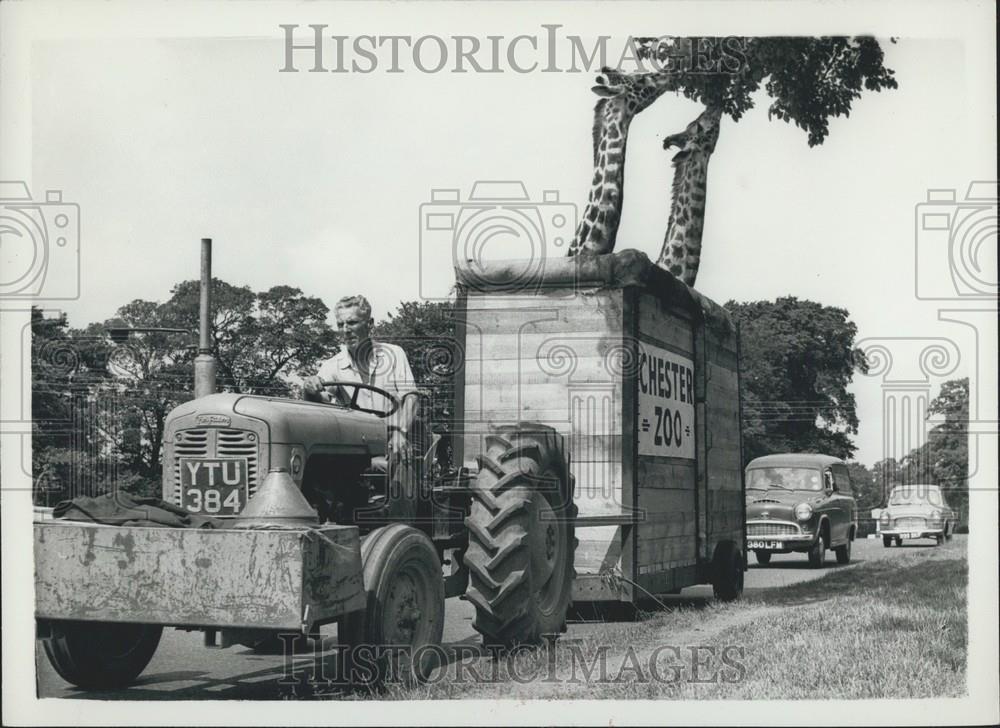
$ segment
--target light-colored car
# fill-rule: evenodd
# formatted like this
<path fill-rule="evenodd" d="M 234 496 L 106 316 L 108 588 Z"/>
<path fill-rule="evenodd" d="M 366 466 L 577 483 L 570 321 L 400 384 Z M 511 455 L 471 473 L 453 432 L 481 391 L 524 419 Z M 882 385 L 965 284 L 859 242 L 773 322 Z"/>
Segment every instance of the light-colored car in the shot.
<path fill-rule="evenodd" d="M 760 565 L 768 564 L 773 553 L 801 552 L 808 555 L 809 564 L 815 568 L 823 567 L 827 550 L 834 549 L 839 564 L 850 563 L 852 544 L 857 532 L 856 505 L 846 464 L 838 458 L 820 454 L 777 454 L 760 457 L 750 462 L 746 471 L 746 551 L 753 551 Z"/>
<path fill-rule="evenodd" d="M 880 517 L 880 530 L 885 548 L 891 546 L 893 542 L 899 547 L 904 539 L 932 538 L 939 544 L 951 539 L 957 522 L 956 512 L 948 505 L 939 486 L 928 484 L 913 484 L 893 487 L 886 506 Z"/>

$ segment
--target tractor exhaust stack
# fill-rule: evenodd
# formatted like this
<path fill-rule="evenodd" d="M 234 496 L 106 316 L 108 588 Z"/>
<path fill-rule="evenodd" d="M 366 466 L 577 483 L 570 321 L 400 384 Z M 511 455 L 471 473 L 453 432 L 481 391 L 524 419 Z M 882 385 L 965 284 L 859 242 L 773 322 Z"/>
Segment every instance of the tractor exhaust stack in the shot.
<path fill-rule="evenodd" d="M 201 247 L 200 315 L 199 336 L 199 353 L 194 362 L 194 394 L 196 399 L 217 392 L 216 375 L 217 365 L 212 353 L 210 329 L 211 323 L 211 256 L 212 240 L 208 238 L 201 238 Z"/>

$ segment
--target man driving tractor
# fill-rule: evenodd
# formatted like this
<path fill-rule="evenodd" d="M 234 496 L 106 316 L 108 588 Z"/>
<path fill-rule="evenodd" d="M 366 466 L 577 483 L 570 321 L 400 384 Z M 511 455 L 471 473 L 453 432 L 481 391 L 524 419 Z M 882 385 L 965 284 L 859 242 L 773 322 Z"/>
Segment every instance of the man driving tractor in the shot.
<path fill-rule="evenodd" d="M 416 382 L 404 350 L 397 345 L 371 340 L 373 322 L 371 305 L 363 295 L 342 297 L 335 305 L 334 311 L 338 329 L 344 346 L 331 358 L 322 363 L 316 375 L 306 378 L 303 383 L 303 399 L 315 402 L 347 402 L 356 395 L 355 407 L 374 412 L 390 410 L 392 406 L 372 390 L 336 387 L 332 382 L 361 383 L 380 388 L 393 395 L 399 402 L 399 409 L 387 418 L 387 458 L 373 457 L 371 471 L 389 475 L 396 481 L 409 482 L 400 471 L 409 467 L 411 460 L 411 448 L 408 436 L 417 414 L 418 398 L 405 396 L 416 391 Z M 398 502 L 392 511 L 410 510 Z"/>

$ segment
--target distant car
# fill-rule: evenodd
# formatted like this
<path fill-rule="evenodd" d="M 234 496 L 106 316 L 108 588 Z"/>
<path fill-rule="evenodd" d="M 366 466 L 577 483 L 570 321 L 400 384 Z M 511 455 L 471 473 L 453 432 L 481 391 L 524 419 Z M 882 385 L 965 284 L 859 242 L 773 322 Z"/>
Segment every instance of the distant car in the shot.
<path fill-rule="evenodd" d="M 938 545 L 952 538 L 957 522 L 956 513 L 947 503 L 939 486 L 928 484 L 914 484 L 893 487 L 886 506 L 880 517 L 880 529 L 884 546 L 888 548 L 894 541 L 898 547 L 904 539 L 933 538 Z"/>
<path fill-rule="evenodd" d="M 852 544 L 858 528 L 856 506 L 846 463 L 834 457 L 818 454 L 779 454 L 760 457 L 750 462 L 746 471 L 746 548 L 754 552 L 757 562 L 763 565 L 769 564 L 772 553 L 804 552 L 808 554 L 809 564 L 816 569 L 823 566 L 827 549 L 834 549 L 839 564 L 850 563 Z"/>

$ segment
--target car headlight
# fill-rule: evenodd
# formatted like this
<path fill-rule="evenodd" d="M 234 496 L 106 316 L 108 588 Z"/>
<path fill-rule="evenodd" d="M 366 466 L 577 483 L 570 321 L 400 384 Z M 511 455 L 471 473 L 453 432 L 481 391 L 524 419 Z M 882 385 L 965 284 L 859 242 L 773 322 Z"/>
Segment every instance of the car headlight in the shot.
<path fill-rule="evenodd" d="M 795 511 L 796 518 L 800 521 L 807 521 L 812 516 L 813 510 L 811 506 L 807 503 L 800 503 L 795 507 Z"/>
<path fill-rule="evenodd" d="M 884 524 L 888 524 L 890 520 L 890 517 L 888 511 L 883 511 L 880 517 L 880 521 Z"/>

